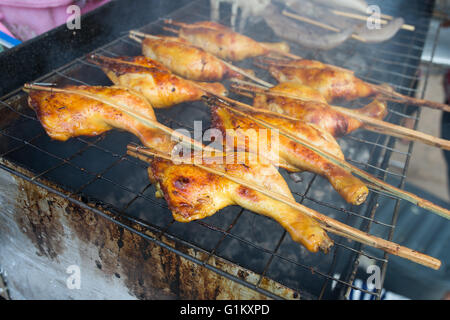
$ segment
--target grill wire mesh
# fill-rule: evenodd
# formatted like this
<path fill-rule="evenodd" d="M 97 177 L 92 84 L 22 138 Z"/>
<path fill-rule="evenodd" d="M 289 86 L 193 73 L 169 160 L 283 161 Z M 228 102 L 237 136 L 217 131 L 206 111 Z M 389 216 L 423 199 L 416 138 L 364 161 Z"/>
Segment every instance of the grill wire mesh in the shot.
<path fill-rule="evenodd" d="M 379 299 L 383 289 L 373 290 L 356 286 L 354 282 L 360 256 L 366 257 L 381 268 L 384 280 L 389 256 L 378 250 L 368 252 L 366 247 L 338 236 L 331 235 L 336 244 L 328 255 L 320 253 L 312 254 L 293 241 L 276 222 L 236 206 L 228 207 L 208 218 L 187 224 L 175 222 L 164 200 L 154 198 L 155 187 L 149 183 L 145 164 L 126 155 L 126 144 L 139 141 L 133 136 L 124 132 L 112 131 L 97 137 L 78 137 L 65 142 L 52 141 L 46 134 L 32 110 L 27 106 L 26 94 L 18 90 L 1 99 L 2 111 L 0 146 L 1 157 L 33 173 L 25 178 L 45 187 L 47 181 L 54 182 L 65 190 L 64 197 L 73 201 L 81 197 L 84 203 L 98 203 L 117 214 L 152 230 L 158 230 L 159 237 L 151 240 L 158 242 L 161 236 L 165 235 L 208 253 L 208 258 L 202 261 L 187 257 L 208 268 L 272 297 L 277 297 L 261 288 L 262 278 L 267 277 L 287 286 L 304 298 L 320 299 L 346 296 L 352 290 L 358 290 Z M 383 13 L 404 17 L 406 22 L 415 25 L 416 32 L 401 30 L 392 40 L 379 44 L 366 44 L 351 40 L 328 52 L 317 51 L 293 45 L 291 51 L 306 58 L 318 60 L 353 69 L 358 77 L 374 83 L 388 83 L 400 92 L 409 95 L 416 95 L 419 65 L 433 5 L 432 1 L 417 1 L 399 10 L 406 1 L 377 1 Z M 354 227 L 386 239 L 392 239 L 398 213 L 399 199 L 372 190 L 365 204 L 358 207 L 346 204 L 323 178 L 307 172 L 301 174 L 302 182 L 295 183 L 282 172 L 298 202 Z M 338 140 L 348 161 L 397 187 L 403 186 L 412 149 L 412 142 L 406 152 L 395 149 L 395 139 L 381 134 L 360 130 Z M 99 68 L 87 62 L 84 56 L 36 80 L 36 82 L 64 84 L 108 85 L 112 84 Z M 200 120 L 203 132 L 210 126 L 209 109 L 199 101 L 156 111 L 158 121 L 172 128 L 185 128 L 192 132 L 195 126 L 193 120 Z M 260 274 L 260 279 L 252 283 L 224 273 L 208 263 L 213 256 L 221 257 Z M 185 22 L 209 20 L 209 1 L 195 1 L 165 17 Z M 125 35 L 94 51 L 99 54 L 110 56 L 140 55 L 140 46 Z M 389 113 L 385 120 L 396 123 L 405 118 L 413 118 L 417 127 L 420 111 L 410 114 L 406 105 L 389 103 Z M 274 41 L 275 37 L 265 24 L 259 22 L 243 32 L 259 41 Z M 161 18 L 139 30 L 154 34 L 169 34 L 162 29 L 163 23 Z M 396 206 L 391 215 L 380 216 L 377 209 L 379 201 L 390 201 Z M 401 156 L 403 168 L 396 171 L 389 166 L 389 158 L 395 153 Z M 220 23 L 229 25 L 230 17 L 226 8 L 222 8 Z M 257 70 L 257 75 L 267 81 L 276 83 L 265 71 Z M 368 101 L 357 101 L 345 106 L 361 106 Z M 237 64 L 248 69 L 253 66 L 250 61 Z M 423 66 L 421 72 L 426 78 L 430 66 Z M 3 169 L 18 174 L 14 168 L 2 165 Z M 240 101 L 251 102 L 240 96 Z"/>

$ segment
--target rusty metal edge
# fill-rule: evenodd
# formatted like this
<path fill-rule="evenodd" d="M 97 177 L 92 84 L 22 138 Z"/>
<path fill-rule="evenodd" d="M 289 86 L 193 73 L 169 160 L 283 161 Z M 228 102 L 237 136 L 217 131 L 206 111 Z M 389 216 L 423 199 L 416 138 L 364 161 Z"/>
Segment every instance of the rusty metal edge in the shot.
<path fill-rule="evenodd" d="M 249 270 L 239 266 L 225 259 L 215 256 L 211 264 L 200 258 L 209 256 L 206 251 L 190 243 L 171 235 L 164 236 L 158 239 L 154 236 L 154 232 L 148 228 L 134 222 L 125 215 L 119 215 L 110 211 L 94 207 L 78 199 L 67 195 L 64 190 L 50 182 L 43 179 L 37 180 L 31 178 L 32 174 L 27 170 L 21 167 L 18 167 L 13 163 L 1 157 L 0 162 L 0 168 L 16 177 L 45 190 L 83 209 L 88 210 L 133 233 L 173 253 L 205 268 L 223 277 L 258 293 L 268 298 L 277 300 L 284 299 L 298 299 L 306 297 L 291 289 L 267 277 L 262 277 L 261 286 L 257 285 L 258 281 L 249 282 L 240 278 L 238 274 L 243 272 L 251 276 L 247 278 L 259 278 L 259 275 Z M 186 247 L 185 252 L 174 247 Z M 135 223 L 134 227 L 126 223 L 125 220 L 131 224 Z M 268 290 L 273 289 L 276 293 Z M 231 271 L 233 274 L 226 271 Z"/>

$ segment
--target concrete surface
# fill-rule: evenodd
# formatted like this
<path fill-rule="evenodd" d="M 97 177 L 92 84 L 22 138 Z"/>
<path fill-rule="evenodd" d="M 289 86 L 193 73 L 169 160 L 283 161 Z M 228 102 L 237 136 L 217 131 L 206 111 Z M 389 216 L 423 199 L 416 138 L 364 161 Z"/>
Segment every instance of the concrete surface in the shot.
<path fill-rule="evenodd" d="M 406 181 L 419 187 L 433 194 L 446 201 L 450 201 L 446 169 L 446 164 L 441 150 L 437 148 L 426 145 L 417 141 L 414 145 L 411 159 Z M 422 108 L 421 115 L 418 126 L 418 130 L 435 136 L 440 136 L 440 126 L 442 111 L 426 108 Z M 444 92 L 442 83 L 444 68 L 434 67 L 430 75 L 425 93 L 425 99 L 440 102 L 444 102 Z M 403 163 L 405 160 L 405 156 L 397 154 L 393 154 L 391 161 L 392 169 L 398 172 L 395 167 L 395 163 L 399 161 Z M 408 145 L 398 140 L 396 144 L 396 149 L 407 152 Z M 424 79 L 420 79 L 418 93 L 421 94 L 424 84 Z"/>

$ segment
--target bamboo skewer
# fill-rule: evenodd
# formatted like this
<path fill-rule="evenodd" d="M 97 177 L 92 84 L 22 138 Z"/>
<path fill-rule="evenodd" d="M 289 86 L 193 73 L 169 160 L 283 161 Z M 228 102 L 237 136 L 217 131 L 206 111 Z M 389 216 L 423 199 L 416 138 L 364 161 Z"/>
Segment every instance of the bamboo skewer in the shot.
<path fill-rule="evenodd" d="M 335 106 L 330 106 L 335 110 L 352 117 L 357 119 L 364 123 L 365 127 L 370 130 L 400 138 L 406 139 L 410 141 L 418 141 L 428 145 L 440 148 L 446 150 L 450 150 L 450 140 L 447 140 L 440 138 L 418 131 L 401 126 L 393 124 L 361 114 L 349 109 L 341 107 Z"/>
<path fill-rule="evenodd" d="M 394 17 L 390 15 L 384 14 L 382 14 L 381 12 L 380 17 L 387 20 L 393 20 L 394 18 Z"/>
<path fill-rule="evenodd" d="M 275 59 L 261 58 L 260 56 L 260 58 L 254 60 L 254 65 L 262 69 L 268 70 L 266 69 L 269 68 L 263 64 L 274 65 L 280 67 L 301 68 L 303 67 L 299 66 L 289 64 L 289 61 L 285 60 L 284 61 Z M 330 68 L 338 70 L 339 71 L 354 74 L 354 71 L 337 66 L 332 65 L 323 63 L 323 65 L 324 65 Z M 299 59 L 302 60 L 304 59 Z"/>
<path fill-rule="evenodd" d="M 450 150 L 450 140 L 443 139 L 411 129 L 367 116 L 354 111 L 353 110 L 337 106 L 329 105 L 329 107 L 341 113 L 356 119 L 364 123 L 364 128 L 399 138 L 403 138 L 412 141 L 417 141 L 446 150 Z M 303 101 L 305 100 L 290 94 L 273 92 L 245 83 L 245 85 L 237 87 L 236 86 L 232 87 L 238 91 L 244 90 L 249 92 L 288 98 Z M 244 83 L 241 81 L 235 81 L 235 83 Z"/>
<path fill-rule="evenodd" d="M 222 61 L 225 65 L 234 71 L 239 73 L 248 78 L 264 86 L 273 86 L 273 84 L 271 84 L 250 74 L 242 69 L 235 66 L 230 63 L 227 62 L 218 58 L 216 58 Z"/>
<path fill-rule="evenodd" d="M 447 219 L 450 219 L 450 211 L 434 204 L 411 193 L 394 187 L 383 181 L 374 177 L 362 170 L 338 158 L 324 150 L 315 146 L 308 141 L 299 137 L 294 136 L 283 128 L 278 126 L 274 126 L 263 120 L 261 120 L 230 106 L 230 104 L 237 105 L 246 109 L 254 110 L 255 108 L 234 100 L 227 97 L 220 97 L 210 93 L 211 95 L 210 100 L 212 97 L 216 101 L 209 101 L 209 103 L 220 104 L 224 107 L 229 109 L 271 130 L 278 130 L 280 134 L 297 143 L 313 151 L 322 156 L 334 164 L 343 168 L 374 184 L 383 190 L 385 190 L 390 194 L 433 212 Z"/>
<path fill-rule="evenodd" d="M 392 242 L 373 236 L 328 217 L 302 205 L 294 201 L 282 194 L 275 192 L 269 190 L 251 182 L 214 168 L 197 163 L 187 163 L 198 167 L 208 172 L 222 177 L 256 191 L 277 201 L 279 201 L 304 214 L 318 221 L 320 225 L 330 232 L 346 237 L 364 244 L 369 245 L 382 250 L 436 270 L 440 268 L 442 262 L 437 259 Z M 139 147 L 127 145 L 127 153 L 144 161 L 149 162 L 148 156 L 164 158 L 171 161 L 170 156 Z"/>
<path fill-rule="evenodd" d="M 331 31 L 338 33 L 342 31 L 338 28 L 313 20 L 309 18 L 305 17 L 295 14 L 293 14 L 283 9 L 282 14 L 286 16 L 302 22 L 303 22 Z M 366 42 L 366 39 L 362 37 L 352 33 L 351 37 L 356 40 L 363 42 Z"/>
<path fill-rule="evenodd" d="M 331 10 L 332 13 L 336 15 L 354 19 L 364 21 L 368 21 L 366 20 L 370 17 L 364 15 L 347 12 L 342 11 L 338 10 Z M 407 24 L 403 24 L 401 28 L 405 30 L 411 31 L 415 31 L 415 26 Z M 390 16 L 389 15 L 389 19 L 385 20 L 386 18 L 378 20 L 382 24 L 386 24 L 389 22 L 386 20 L 391 20 L 394 18 Z"/>
<path fill-rule="evenodd" d="M 262 85 L 267 86 L 271 86 L 273 85 L 269 83 L 261 79 L 260 79 L 253 75 L 240 68 L 233 65 L 221 59 L 216 57 L 219 61 L 220 61 L 230 69 Z M 141 43 L 142 43 L 142 39 L 138 41 L 136 36 L 140 36 L 145 38 L 160 39 L 162 38 L 160 37 L 151 35 L 136 31 L 132 30 L 131 32 L 130 30 L 130 38 Z"/>
<path fill-rule="evenodd" d="M 392 89 L 389 89 L 381 85 L 369 84 L 373 89 L 382 94 L 389 100 L 395 102 L 401 102 L 415 105 L 428 107 L 434 109 L 441 110 L 446 112 L 450 112 L 450 105 L 445 104 L 427 100 L 423 99 L 415 98 L 404 95 L 397 92 Z"/>

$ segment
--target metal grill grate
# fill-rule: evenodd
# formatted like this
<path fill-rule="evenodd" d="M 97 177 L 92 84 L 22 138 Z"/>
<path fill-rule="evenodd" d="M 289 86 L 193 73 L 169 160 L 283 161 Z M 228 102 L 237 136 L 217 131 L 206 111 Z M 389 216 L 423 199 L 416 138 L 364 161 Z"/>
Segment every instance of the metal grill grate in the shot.
<path fill-rule="evenodd" d="M 381 268 L 384 280 L 389 255 L 382 252 L 368 253 L 363 246 L 334 235 L 335 246 L 329 254 L 312 254 L 290 239 L 279 225 L 270 219 L 247 211 L 239 207 L 228 207 L 211 217 L 187 224 L 175 222 L 164 200 L 156 199 L 154 186 L 149 183 L 145 165 L 125 154 L 126 146 L 130 141 L 138 142 L 135 137 L 127 133 L 114 131 L 94 138 L 79 137 L 63 143 L 50 140 L 31 109 L 27 106 L 25 94 L 18 90 L 0 99 L 4 118 L 0 123 L 0 157 L 31 171 L 33 176 L 26 176 L 2 163 L 3 168 L 52 191 L 80 205 L 96 202 L 125 218 L 157 232 L 159 238 L 149 239 L 189 259 L 260 292 L 275 298 L 274 294 L 262 289 L 261 281 L 266 276 L 291 288 L 305 298 L 329 298 L 347 295 L 352 289 L 367 293 L 375 298 L 381 298 L 381 289 L 373 291 L 353 285 L 360 256 L 365 256 Z M 416 32 L 400 31 L 390 42 L 374 45 L 368 45 L 352 40 L 326 53 L 294 46 L 292 51 L 306 57 L 353 69 L 360 78 L 376 83 L 388 83 L 400 92 L 410 95 L 416 94 L 417 73 L 432 8 L 432 1 L 418 1 L 403 8 L 406 1 L 378 1 L 383 13 L 405 17 L 406 23 L 415 25 Z M 297 201 L 352 226 L 387 239 L 392 239 L 398 213 L 399 200 L 372 190 L 365 204 L 359 207 L 349 205 L 342 200 L 325 179 L 309 173 L 302 173 L 302 182 L 294 183 L 283 173 Z M 412 142 L 406 152 L 395 149 L 395 138 L 360 130 L 339 140 L 348 161 L 396 186 L 403 187 L 412 148 Z M 38 82 L 65 84 L 110 85 L 110 81 L 97 66 L 90 64 L 84 58 L 80 58 L 36 80 Z M 203 129 L 208 129 L 210 122 L 209 109 L 199 102 L 179 105 L 166 110 L 156 110 L 158 120 L 171 128 L 185 128 L 193 132 L 193 120 L 202 120 Z M 261 277 L 254 283 L 250 283 L 216 268 L 208 263 L 212 256 L 222 257 L 256 272 Z M 200 0 L 192 3 L 170 14 L 169 18 L 186 22 L 209 20 L 209 2 Z M 96 50 L 95 53 L 110 56 L 139 55 L 141 46 L 124 36 Z M 207 260 L 202 261 L 178 251 L 159 240 L 162 235 L 208 252 Z M 411 115 L 407 111 L 408 106 L 391 103 L 386 121 L 397 123 L 403 118 L 419 119 L 420 110 Z M 260 22 L 244 33 L 260 41 L 274 41 L 273 33 Z M 379 216 L 377 209 L 379 201 L 395 202 L 395 209 L 388 219 Z M 388 166 L 391 153 L 398 153 L 403 159 L 401 172 L 395 172 Z M 156 34 L 164 34 L 161 19 L 144 27 L 140 31 Z M 51 181 L 65 189 L 65 193 L 55 192 L 45 181 Z M 256 71 L 259 77 L 274 82 L 265 71 Z M 221 22 L 228 25 L 230 19 L 225 15 Z M 251 67 L 251 62 L 242 62 L 241 67 Z M 423 71 L 427 77 L 429 65 Z M 353 106 L 360 106 L 362 102 L 354 102 Z M 147 238 L 145 234 L 132 230 Z M 80 195 L 84 202 L 77 200 Z M 100 214 L 101 210 L 91 209 Z"/>

